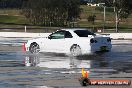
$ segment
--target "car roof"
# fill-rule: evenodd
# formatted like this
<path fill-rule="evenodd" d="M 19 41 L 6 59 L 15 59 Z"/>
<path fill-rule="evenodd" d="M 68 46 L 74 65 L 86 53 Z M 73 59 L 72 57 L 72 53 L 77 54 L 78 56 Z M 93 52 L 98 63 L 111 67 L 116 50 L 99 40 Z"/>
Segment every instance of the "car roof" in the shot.
<path fill-rule="evenodd" d="M 66 29 L 62 29 L 60 30 L 71 31 L 82 30 L 86 30 L 88 29 L 80 28 L 70 28 Z"/>

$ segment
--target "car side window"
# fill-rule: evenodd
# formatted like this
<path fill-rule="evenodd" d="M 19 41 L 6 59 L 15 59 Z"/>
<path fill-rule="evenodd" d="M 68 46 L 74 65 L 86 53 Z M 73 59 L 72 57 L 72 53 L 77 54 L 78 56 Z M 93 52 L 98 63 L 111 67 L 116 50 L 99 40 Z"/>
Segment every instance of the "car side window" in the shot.
<path fill-rule="evenodd" d="M 49 36 L 49 39 L 64 39 L 65 37 L 65 32 L 63 31 L 58 31 L 54 33 Z"/>
<path fill-rule="evenodd" d="M 95 35 L 95 34 L 87 30 L 75 30 L 74 32 L 80 37 L 88 37 L 88 35 Z"/>
<path fill-rule="evenodd" d="M 65 31 L 65 38 L 72 38 L 73 37 L 69 31 Z"/>

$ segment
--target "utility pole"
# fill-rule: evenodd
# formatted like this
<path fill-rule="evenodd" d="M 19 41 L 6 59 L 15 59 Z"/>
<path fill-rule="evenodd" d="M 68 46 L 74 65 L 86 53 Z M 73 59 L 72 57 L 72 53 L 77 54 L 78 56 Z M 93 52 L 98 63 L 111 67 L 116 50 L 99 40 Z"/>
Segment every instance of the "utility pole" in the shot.
<path fill-rule="evenodd" d="M 104 6 L 104 20 L 103 24 L 104 22 L 103 27 L 103 32 L 104 34 L 105 27 L 106 15 L 106 6 Z"/>
<path fill-rule="evenodd" d="M 27 28 L 25 24 L 25 32 L 27 32 Z"/>
<path fill-rule="evenodd" d="M 116 7 L 114 5 L 114 10 L 116 17 L 115 15 L 115 20 L 116 26 L 115 24 L 116 28 L 116 32 L 118 32 L 118 13 Z M 113 0 L 113 4 L 115 4 L 116 0 Z"/>
<path fill-rule="evenodd" d="M 118 14 L 116 10 L 116 32 L 118 32 Z"/>

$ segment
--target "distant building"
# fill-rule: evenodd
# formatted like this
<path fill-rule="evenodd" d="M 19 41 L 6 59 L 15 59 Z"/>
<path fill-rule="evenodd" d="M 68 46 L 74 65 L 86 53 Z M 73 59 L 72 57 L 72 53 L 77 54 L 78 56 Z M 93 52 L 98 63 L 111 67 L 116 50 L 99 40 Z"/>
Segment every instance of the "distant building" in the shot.
<path fill-rule="evenodd" d="M 92 7 L 99 6 L 105 6 L 105 3 L 96 3 L 98 4 L 94 3 L 87 3 L 87 6 L 94 6 Z"/>
<path fill-rule="evenodd" d="M 96 3 L 97 0 L 80 0 L 82 4 L 86 4 L 87 6 L 87 3 Z"/>

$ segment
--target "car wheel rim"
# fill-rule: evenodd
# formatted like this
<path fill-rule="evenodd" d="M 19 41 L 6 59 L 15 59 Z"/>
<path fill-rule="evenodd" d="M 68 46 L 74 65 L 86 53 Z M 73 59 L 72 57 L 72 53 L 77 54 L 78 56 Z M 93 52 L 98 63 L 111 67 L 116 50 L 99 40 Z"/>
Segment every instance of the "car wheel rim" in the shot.
<path fill-rule="evenodd" d="M 81 55 L 81 50 L 79 46 L 74 46 L 71 48 L 71 52 L 72 56 L 76 56 Z"/>
<path fill-rule="evenodd" d="M 39 45 L 37 44 L 32 44 L 30 48 L 30 52 L 33 53 L 37 53 L 35 54 L 39 53 L 40 49 Z"/>

